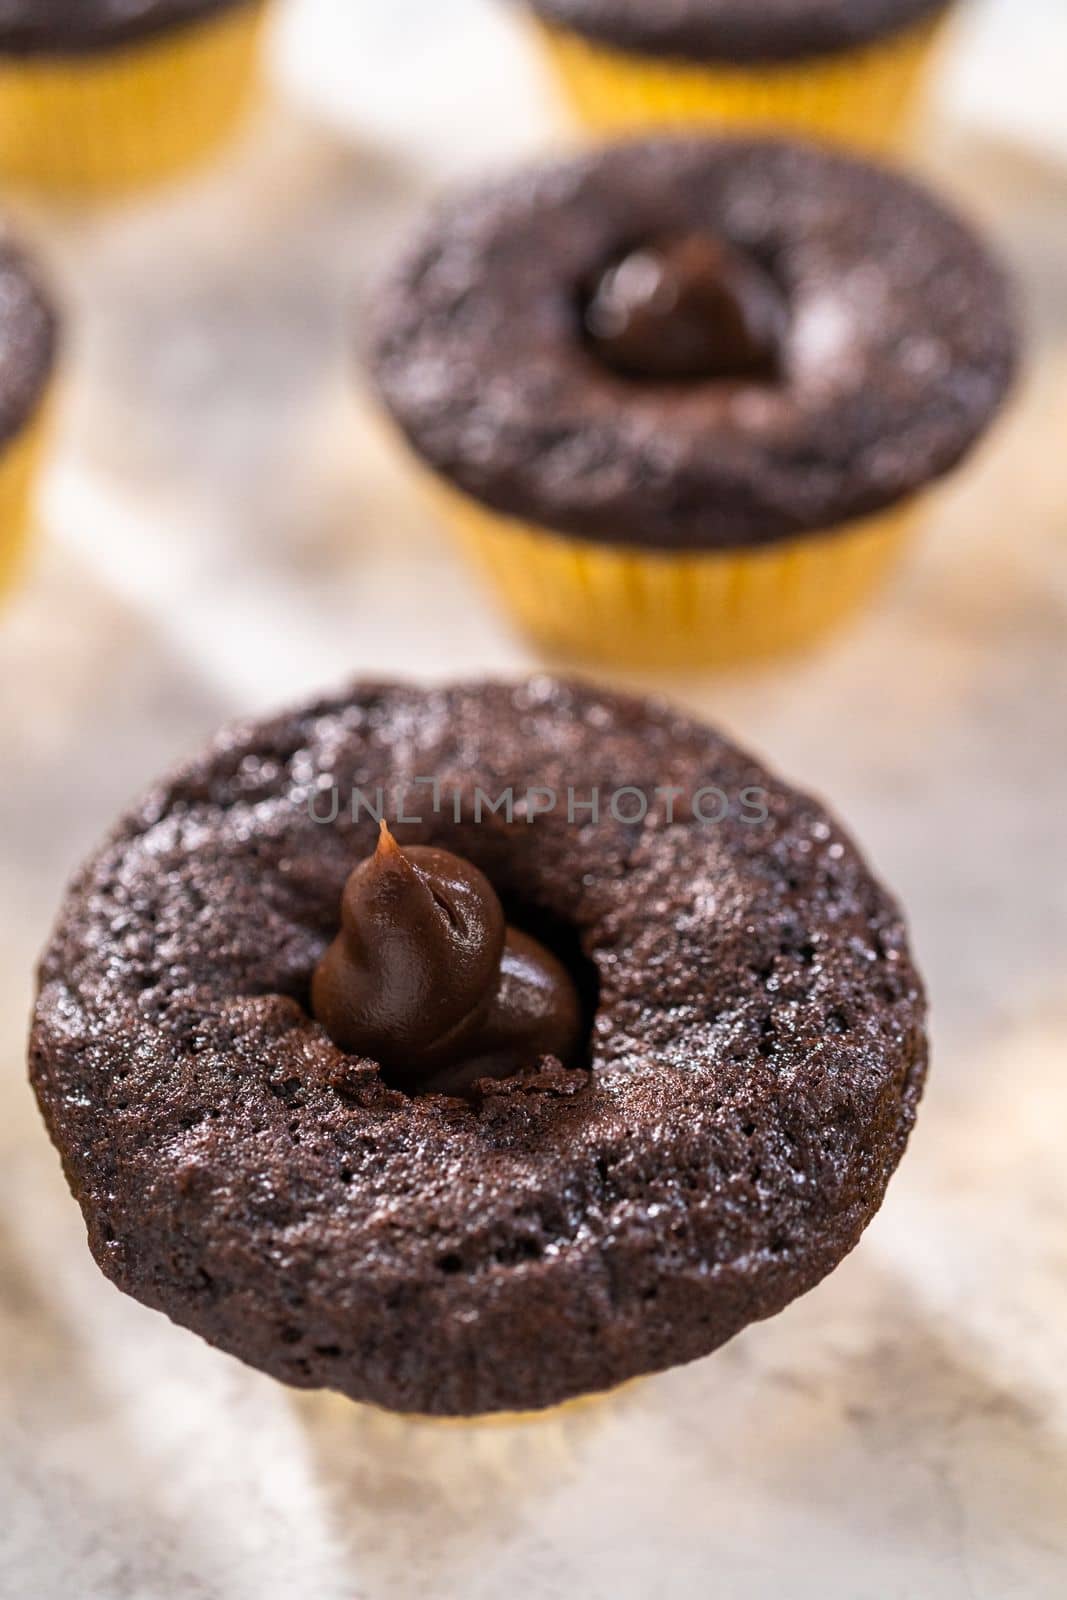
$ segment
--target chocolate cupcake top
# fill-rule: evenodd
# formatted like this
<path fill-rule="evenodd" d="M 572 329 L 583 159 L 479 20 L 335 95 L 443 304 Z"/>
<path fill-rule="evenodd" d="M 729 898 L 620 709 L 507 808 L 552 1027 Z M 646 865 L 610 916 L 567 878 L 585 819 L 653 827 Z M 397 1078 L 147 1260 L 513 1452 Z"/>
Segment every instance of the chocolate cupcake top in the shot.
<path fill-rule="evenodd" d="M 0 0 L 0 53 L 26 55 L 59 55 L 89 52 L 143 39 L 241 5 L 254 5 L 257 0 Z"/>
<path fill-rule="evenodd" d="M 853 1245 L 878 1206 L 911 1128 L 925 1068 L 924 1003 L 899 912 L 834 819 L 714 732 L 661 705 L 540 678 L 517 686 L 474 684 L 432 690 L 368 683 L 265 723 L 237 727 L 143 800 L 77 877 L 43 960 L 31 1048 L 32 1080 L 103 1270 L 126 1291 L 277 1377 L 406 1410 L 454 1414 L 537 1407 L 700 1355 L 815 1284 Z M 544 1048 L 541 1022 L 528 1029 L 511 1067 L 446 1094 L 425 1079 L 426 1049 L 489 990 L 505 921 L 556 957 L 582 1000 L 585 1039 Z M 400 926 L 419 929 L 420 950 L 439 975 L 419 1034 L 421 992 L 404 955 L 399 990 L 366 1008 L 366 970 Z M 348 940 L 341 1015 L 317 989 L 339 937 Z M 389 860 L 372 865 L 381 830 L 366 808 L 378 802 L 393 821 Z M 393 1007 L 389 1067 L 365 1052 Z M 382 885 L 395 848 L 411 853 L 392 892 Z"/>
<path fill-rule="evenodd" d="M 372 364 L 385 402 L 418 454 L 454 485 L 502 513 L 581 538 L 664 548 L 700 549 L 765 543 L 871 514 L 941 477 L 967 454 L 1000 405 L 1014 373 L 1017 347 L 1010 296 L 1000 270 L 968 227 L 916 185 L 868 163 L 788 141 L 695 139 L 635 142 L 552 164 L 453 198 L 434 214 L 382 292 L 372 338 Z"/>
<path fill-rule="evenodd" d="M 674 0 L 667 6 L 656 0 L 522 0 L 547 22 L 558 24 L 608 46 L 658 56 L 739 64 L 789 61 L 849 50 L 900 32 L 946 10 L 952 0 Z"/>
<path fill-rule="evenodd" d="M 0 228 L 0 445 L 18 432 L 37 408 L 55 364 L 57 340 L 57 320 L 36 268 L 14 240 Z"/>

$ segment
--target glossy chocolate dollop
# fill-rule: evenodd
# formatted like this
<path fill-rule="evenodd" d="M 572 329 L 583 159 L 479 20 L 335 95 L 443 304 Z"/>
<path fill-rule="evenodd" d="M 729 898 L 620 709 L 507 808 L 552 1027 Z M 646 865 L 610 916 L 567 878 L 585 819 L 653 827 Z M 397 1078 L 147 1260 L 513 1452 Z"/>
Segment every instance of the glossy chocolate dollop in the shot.
<path fill-rule="evenodd" d="M 585 334 L 602 362 L 628 377 L 656 381 L 735 380 L 775 381 L 781 374 L 781 353 L 789 317 L 785 300 L 770 274 L 755 260 L 711 234 L 670 235 L 629 252 L 603 272 L 584 307 Z"/>
<path fill-rule="evenodd" d="M 314 973 L 311 1010 L 341 1050 L 377 1061 L 394 1084 L 411 1092 L 460 1093 L 481 1077 L 506 1077 L 535 1066 L 547 1055 L 571 1065 L 581 1038 L 581 1009 L 576 987 L 563 965 L 537 941 L 507 925 L 499 899 L 486 877 L 472 864 L 445 850 L 422 846 L 401 849 L 383 821 L 377 851 L 350 873 L 342 897 L 342 928 Z"/>

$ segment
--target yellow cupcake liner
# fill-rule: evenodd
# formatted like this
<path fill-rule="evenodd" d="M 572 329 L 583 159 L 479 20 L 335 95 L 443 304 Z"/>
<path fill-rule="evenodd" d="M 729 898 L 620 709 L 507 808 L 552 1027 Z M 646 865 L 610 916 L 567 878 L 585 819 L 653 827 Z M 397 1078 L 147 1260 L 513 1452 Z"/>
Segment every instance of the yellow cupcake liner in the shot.
<path fill-rule="evenodd" d="M 605 1396 L 589 1396 L 541 1411 L 462 1418 L 445 1418 L 392 1412 L 321 1391 L 293 1396 L 306 1425 L 324 1459 L 335 1463 L 372 1462 L 387 1476 L 404 1475 L 430 1487 L 436 1505 L 446 1516 L 453 1504 L 462 1506 L 465 1516 L 490 1515 L 505 1488 L 529 1492 L 568 1477 L 604 1427 L 615 1426 L 628 1415 L 625 1398 L 612 1405 L 619 1391 L 612 1390 Z M 462 1453 L 462 1470 L 457 1471 L 458 1451 Z"/>
<path fill-rule="evenodd" d="M 21 431 L 0 448 L 0 602 L 16 584 L 29 546 L 32 527 L 32 500 L 38 469 L 45 445 L 51 406 L 46 398 Z"/>
<path fill-rule="evenodd" d="M 369 1432 L 396 1439 L 426 1429 L 431 1433 L 464 1430 L 492 1434 L 529 1425 L 541 1426 L 547 1434 L 555 1427 L 564 1430 L 608 1417 L 615 1405 L 628 1403 L 633 1393 L 646 1383 L 645 1377 L 635 1377 L 605 1390 L 598 1390 L 536 1410 L 491 1412 L 454 1416 L 415 1412 L 400 1412 L 366 1401 L 356 1402 L 335 1391 L 320 1390 L 302 1398 L 307 1409 L 327 1414 L 335 1421 L 351 1420 Z"/>
<path fill-rule="evenodd" d="M 669 669 L 727 665 L 797 649 L 816 641 L 860 608 L 876 590 L 906 546 L 918 517 L 915 498 L 882 514 L 824 532 L 755 549 L 660 554 L 625 546 L 608 546 L 558 535 L 502 516 L 453 491 L 444 492 L 445 509 L 465 551 L 521 627 L 549 651 L 609 665 Z"/>
<path fill-rule="evenodd" d="M 917 102 L 944 18 L 938 18 L 870 46 L 796 63 L 766 64 L 751 68 L 686 63 L 623 53 L 591 43 L 575 33 L 542 23 L 533 26 L 582 123 L 601 133 L 655 126 L 715 125 L 792 131 L 875 149 L 888 149 L 899 142 Z"/>
<path fill-rule="evenodd" d="M 580 1413 L 587 1413 L 614 1400 L 644 1380 L 635 1378 L 608 1389 L 592 1392 L 536 1410 L 478 1413 L 468 1416 L 451 1416 L 426 1413 L 397 1413 L 366 1403 L 366 1408 L 381 1418 L 387 1418 L 390 1426 L 421 1425 L 447 1429 L 492 1429 L 535 1424 L 564 1423 Z"/>
<path fill-rule="evenodd" d="M 229 134 L 243 114 L 254 79 L 260 29 L 268 0 L 246 0 L 208 19 L 178 26 L 155 38 L 102 51 L 69 56 L 0 58 L 0 181 L 71 196 L 99 197 L 159 181 L 197 163 Z"/>

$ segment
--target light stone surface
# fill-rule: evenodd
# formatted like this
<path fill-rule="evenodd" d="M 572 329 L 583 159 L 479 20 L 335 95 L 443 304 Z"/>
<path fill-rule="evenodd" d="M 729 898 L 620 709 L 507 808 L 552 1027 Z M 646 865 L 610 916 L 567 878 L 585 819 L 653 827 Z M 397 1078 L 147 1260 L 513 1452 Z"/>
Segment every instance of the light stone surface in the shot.
<path fill-rule="evenodd" d="M 1067 689 L 1067 142 L 1062 95 L 1067 23 L 1061 0 L 987 0 L 963 26 L 922 145 L 924 165 L 987 223 L 1022 276 L 1034 349 L 1029 375 L 1006 424 L 973 468 L 932 505 L 921 548 L 901 579 L 860 625 L 813 658 L 753 674 L 665 686 L 833 802 L 904 899 L 933 996 L 934 1074 L 910 1153 L 861 1249 L 818 1291 L 708 1360 L 533 1424 L 468 1428 L 403 1422 L 329 1398 L 290 1394 L 118 1295 L 97 1273 L 23 1078 L 32 964 L 70 872 L 134 792 L 233 713 L 267 708 L 361 671 L 433 678 L 538 667 L 458 566 L 351 378 L 352 314 L 390 244 L 438 178 L 559 139 L 559 121 L 503 9 L 481 0 L 303 0 L 280 19 L 272 92 L 242 147 L 207 175 L 168 195 L 97 218 L 26 213 L 73 313 L 67 392 L 35 569 L 0 623 L 0 1351 L 0 1594 L 7 1600 L 489 1600 L 620 1600 L 1053 1600 L 1067 1593 L 1067 1070 L 1067 845 L 1063 834 Z"/>

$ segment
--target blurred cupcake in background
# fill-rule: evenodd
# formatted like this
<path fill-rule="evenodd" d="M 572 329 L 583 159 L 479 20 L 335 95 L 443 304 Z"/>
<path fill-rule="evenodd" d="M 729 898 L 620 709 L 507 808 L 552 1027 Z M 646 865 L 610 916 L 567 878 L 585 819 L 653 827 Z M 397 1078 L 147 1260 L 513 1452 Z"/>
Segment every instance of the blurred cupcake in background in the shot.
<path fill-rule="evenodd" d="M 16 577 L 28 543 L 32 494 L 47 427 L 48 403 L 53 383 L 57 342 L 57 318 L 32 263 L 6 232 L 0 229 L 0 601 L 6 596 Z"/>
<path fill-rule="evenodd" d="M 372 363 L 383 401 L 425 467 L 468 550 L 519 622 L 549 648 L 614 664 L 682 667 L 730 662 L 808 643 L 865 601 L 900 552 L 932 485 L 969 453 L 1000 407 L 1014 372 L 1017 345 L 1010 294 L 1000 271 L 971 230 L 922 189 L 871 163 L 785 140 L 665 139 L 616 146 L 498 182 L 445 203 L 425 228 L 381 297 L 372 344 Z"/>
<path fill-rule="evenodd" d="M 869 148 L 886 148 L 898 139 L 916 102 L 937 34 L 954 0 L 681 0 L 666 6 L 657 0 L 519 0 L 534 16 L 540 38 L 581 120 L 596 130 L 618 130 L 653 125 L 702 122 L 764 126 L 831 137 Z"/>
<path fill-rule="evenodd" d="M 254 79 L 258 39 L 268 0 L 0 0 L 0 181 L 76 196 L 103 195 L 170 177 L 201 159 L 232 130 L 244 109 Z"/>

